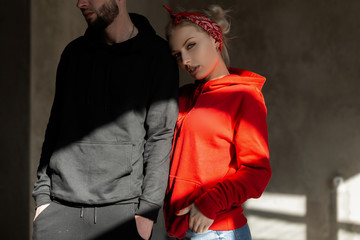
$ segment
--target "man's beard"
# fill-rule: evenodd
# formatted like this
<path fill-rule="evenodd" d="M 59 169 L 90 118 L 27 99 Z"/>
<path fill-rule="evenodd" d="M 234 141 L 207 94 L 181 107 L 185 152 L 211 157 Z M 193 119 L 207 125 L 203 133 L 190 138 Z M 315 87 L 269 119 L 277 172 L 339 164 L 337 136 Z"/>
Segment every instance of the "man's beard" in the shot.
<path fill-rule="evenodd" d="M 88 22 L 88 26 L 91 28 L 98 30 L 102 30 L 104 29 L 111 24 L 118 15 L 119 13 L 119 9 L 116 3 L 116 0 L 111 0 L 108 2 L 103 4 L 98 10 L 94 10 L 95 13 L 97 17 L 93 22 Z"/>

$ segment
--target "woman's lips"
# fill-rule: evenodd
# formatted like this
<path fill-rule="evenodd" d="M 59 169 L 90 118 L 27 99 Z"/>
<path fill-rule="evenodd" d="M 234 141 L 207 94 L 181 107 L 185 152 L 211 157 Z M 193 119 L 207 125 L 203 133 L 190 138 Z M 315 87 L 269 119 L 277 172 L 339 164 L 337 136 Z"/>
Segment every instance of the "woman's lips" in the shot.
<path fill-rule="evenodd" d="M 193 76 L 196 75 L 197 71 L 198 73 L 199 66 L 190 66 L 186 68 L 188 69 L 187 70 L 189 74 Z"/>

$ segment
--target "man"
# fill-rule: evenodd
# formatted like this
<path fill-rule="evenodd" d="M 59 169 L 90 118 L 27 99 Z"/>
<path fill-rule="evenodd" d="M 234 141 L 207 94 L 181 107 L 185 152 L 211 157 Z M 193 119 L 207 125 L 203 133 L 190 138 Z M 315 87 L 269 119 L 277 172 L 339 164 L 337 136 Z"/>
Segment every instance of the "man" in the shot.
<path fill-rule="evenodd" d="M 49 121 L 47 128 L 33 193 L 37 208 L 34 220 L 34 239 L 150 239 L 152 227 L 162 203 L 167 181 L 172 138 L 178 110 L 177 102 L 178 72 L 176 62 L 171 56 L 166 42 L 157 35 L 145 17 L 135 14 L 128 14 L 126 7 L 126 0 L 78 0 L 77 5 L 89 25 L 85 35 L 71 42 L 64 50 L 57 70 L 56 91 Z"/>

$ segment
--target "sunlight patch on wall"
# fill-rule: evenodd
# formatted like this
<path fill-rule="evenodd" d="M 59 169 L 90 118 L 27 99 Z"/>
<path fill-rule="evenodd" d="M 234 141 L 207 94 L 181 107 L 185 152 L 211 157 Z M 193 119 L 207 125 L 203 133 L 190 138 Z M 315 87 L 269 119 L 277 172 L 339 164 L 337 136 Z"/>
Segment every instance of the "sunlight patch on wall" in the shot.
<path fill-rule="evenodd" d="M 274 193 L 265 192 L 260 199 L 249 199 L 244 206 L 248 212 L 247 216 L 250 229 L 252 234 L 253 240 L 306 240 L 307 231 L 305 222 L 306 210 L 306 196 L 302 195 L 298 195 Z"/>
<path fill-rule="evenodd" d="M 337 207 L 338 211 L 337 214 L 339 222 L 345 223 L 360 224 L 360 174 L 359 174 L 339 184 L 337 191 Z"/>
<path fill-rule="evenodd" d="M 247 216 L 249 225 L 253 240 L 306 240 L 306 224 L 300 223 L 296 223 L 284 220 L 272 218 L 265 218 L 252 215 Z"/>
<path fill-rule="evenodd" d="M 245 203 L 246 208 L 259 211 L 269 212 L 286 215 L 303 217 L 306 216 L 306 196 L 302 195 L 283 194 L 277 193 L 269 193 L 265 192 L 260 199 L 250 199 Z"/>
<path fill-rule="evenodd" d="M 340 181 L 337 187 L 337 218 L 339 226 L 338 235 L 338 240 L 360 240 L 360 174 L 358 174 L 344 181 Z"/>
<path fill-rule="evenodd" d="M 338 233 L 338 240 L 360 240 L 360 234 L 354 233 L 355 232 L 340 229 Z"/>

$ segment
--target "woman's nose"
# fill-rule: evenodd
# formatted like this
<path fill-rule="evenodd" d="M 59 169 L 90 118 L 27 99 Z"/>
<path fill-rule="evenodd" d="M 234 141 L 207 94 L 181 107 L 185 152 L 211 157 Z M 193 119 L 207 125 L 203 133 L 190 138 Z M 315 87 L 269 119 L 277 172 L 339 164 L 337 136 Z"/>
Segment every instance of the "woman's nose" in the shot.
<path fill-rule="evenodd" d="M 184 66 L 189 65 L 190 65 L 190 56 L 186 54 L 183 54 L 182 57 L 182 63 Z"/>

